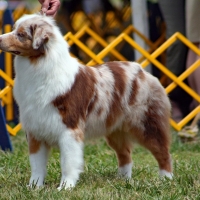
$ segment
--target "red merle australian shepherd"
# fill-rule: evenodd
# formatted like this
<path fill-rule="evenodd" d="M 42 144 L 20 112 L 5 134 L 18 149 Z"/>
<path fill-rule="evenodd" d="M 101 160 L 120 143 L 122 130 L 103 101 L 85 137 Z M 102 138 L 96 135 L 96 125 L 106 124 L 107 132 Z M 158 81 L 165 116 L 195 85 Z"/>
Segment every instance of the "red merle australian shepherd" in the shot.
<path fill-rule="evenodd" d="M 132 161 L 131 154 L 134 141 L 148 149 L 153 155 L 158 163 L 160 175 L 172 178 L 172 171 L 171 160 L 169 150 L 170 142 L 169 121 L 171 105 L 164 89 L 156 78 L 142 69 L 140 65 L 134 62 L 109 62 L 93 67 L 87 67 L 80 63 L 74 58 L 70 56 L 69 47 L 52 18 L 37 14 L 23 16 L 15 24 L 12 32 L 0 36 L 0 49 L 16 55 L 14 63 L 15 71 L 16 75 L 14 89 L 14 95 L 19 107 L 20 119 L 23 128 L 27 134 L 28 138 L 31 171 L 32 171 L 29 185 L 42 186 L 45 178 L 48 156 L 51 146 L 58 146 L 61 156 L 61 168 L 62 174 L 59 189 L 73 187 L 76 183 L 82 170 L 83 162 L 83 148 L 84 140 L 101 136 L 105 137 L 108 144 L 116 153 L 118 160 L 118 169 L 119 175 L 127 178 L 131 178 L 132 166 Z"/>

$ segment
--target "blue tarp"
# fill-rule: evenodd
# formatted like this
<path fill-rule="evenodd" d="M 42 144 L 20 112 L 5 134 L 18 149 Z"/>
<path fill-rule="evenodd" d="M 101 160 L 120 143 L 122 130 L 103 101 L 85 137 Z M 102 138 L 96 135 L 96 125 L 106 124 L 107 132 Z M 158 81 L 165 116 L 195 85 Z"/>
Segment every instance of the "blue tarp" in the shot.
<path fill-rule="evenodd" d="M 5 151 L 8 150 L 12 151 L 12 145 L 10 139 L 10 137 L 7 131 L 6 127 L 5 112 L 1 105 L 1 100 L 0 103 L 0 148 Z M 12 27 L 13 23 L 12 14 L 10 10 L 6 9 L 3 15 L 3 26 L 7 25 L 5 24 L 10 24 Z M 4 60 L 4 53 L 1 53 L 0 56 L 0 70 L 1 68 L 4 72 L 5 71 Z M 5 83 L 4 79 L 0 78 L 0 89 L 3 89 L 5 87 Z"/>
<path fill-rule="evenodd" d="M 3 110 L 2 106 L 0 105 L 0 148 L 5 151 L 8 150 L 12 151 L 12 145 L 10 139 L 10 137 L 7 131 L 6 127 L 6 123 Z M 0 103 L 1 104 L 1 101 Z"/>

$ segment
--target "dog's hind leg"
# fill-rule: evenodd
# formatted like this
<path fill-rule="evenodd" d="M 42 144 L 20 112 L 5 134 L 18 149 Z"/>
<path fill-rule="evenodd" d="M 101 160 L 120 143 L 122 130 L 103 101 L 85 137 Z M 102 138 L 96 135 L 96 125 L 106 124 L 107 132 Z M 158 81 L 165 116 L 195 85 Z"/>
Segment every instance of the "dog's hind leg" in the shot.
<path fill-rule="evenodd" d="M 158 139 L 152 139 L 143 145 L 148 149 L 149 149 L 152 154 L 153 154 L 157 161 L 159 166 L 159 172 L 161 176 L 165 176 L 171 179 L 173 177 L 172 168 L 172 164 L 171 157 L 169 152 L 169 148 L 158 141 L 156 140 Z"/>
<path fill-rule="evenodd" d="M 74 187 L 76 183 L 79 178 L 80 173 L 83 171 L 83 143 L 82 139 L 84 138 L 78 138 L 77 133 L 78 131 L 69 130 L 62 134 L 62 135 L 59 140 L 59 145 L 61 157 L 61 167 L 62 175 L 60 185 L 57 190 L 66 189 L 72 187 Z"/>
<path fill-rule="evenodd" d="M 29 149 L 29 156 L 31 168 L 31 177 L 29 182 L 29 186 L 31 187 L 38 186 L 36 187 L 43 186 L 45 175 L 46 177 L 46 168 L 48 157 L 49 152 L 50 148 L 46 143 L 39 141 L 36 140 L 31 134 L 27 134 L 28 143 Z"/>
<path fill-rule="evenodd" d="M 126 178 L 131 178 L 132 170 L 132 159 L 131 155 L 132 149 L 132 142 L 127 133 L 121 132 L 113 132 L 113 133 L 106 137 L 106 138 L 108 145 L 114 149 L 116 153 L 116 155 L 118 159 L 118 172 L 120 176 L 124 176 Z"/>
<path fill-rule="evenodd" d="M 153 155 L 157 161 L 159 166 L 160 171 L 159 172 L 161 176 L 165 176 L 169 178 L 172 178 L 173 175 L 172 170 L 172 164 L 171 157 L 169 152 L 170 140 L 168 130 L 164 128 L 160 128 L 159 125 L 155 128 L 155 124 L 151 125 L 151 122 L 149 122 L 148 127 L 143 133 L 143 131 L 135 132 L 133 133 L 137 140 L 140 144 L 148 149 Z M 154 126 L 154 128 L 150 127 L 153 126 Z"/>

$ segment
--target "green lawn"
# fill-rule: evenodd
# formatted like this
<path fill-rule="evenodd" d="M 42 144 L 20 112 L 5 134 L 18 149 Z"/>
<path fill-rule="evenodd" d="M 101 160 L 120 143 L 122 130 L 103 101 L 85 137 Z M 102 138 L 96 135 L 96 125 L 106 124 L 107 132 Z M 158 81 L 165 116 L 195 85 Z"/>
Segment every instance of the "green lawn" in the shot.
<path fill-rule="evenodd" d="M 40 189 L 30 189 L 26 186 L 29 180 L 30 174 L 30 168 L 29 164 L 27 146 L 25 134 L 21 132 L 15 137 L 11 137 L 14 149 L 14 153 L 5 153 L 0 150 L 0 200 L 22 200 L 26 199 L 31 200 L 53 200 L 57 199 L 61 200 L 65 199 L 96 200 L 114 200 L 121 199 L 132 200 L 136 199 L 147 200 L 155 199 L 162 200 L 168 200 L 172 199 L 177 200 L 200 200 L 200 140 L 198 137 L 196 142 L 188 143 L 182 143 L 176 135 L 173 131 L 173 142 L 171 148 L 174 170 L 174 179 L 171 180 L 158 177 L 158 170 L 156 161 L 148 151 L 138 146 L 135 147 L 132 155 L 134 163 L 132 178 L 129 182 L 117 177 L 117 163 L 114 152 L 105 144 L 104 140 L 91 141 L 86 143 L 85 148 L 85 170 L 82 174 L 78 183 L 75 189 L 57 192 L 57 188 L 59 183 L 60 175 L 59 152 L 56 150 L 52 151 L 48 166 L 48 174 L 46 178 L 46 183 L 44 187 Z"/>

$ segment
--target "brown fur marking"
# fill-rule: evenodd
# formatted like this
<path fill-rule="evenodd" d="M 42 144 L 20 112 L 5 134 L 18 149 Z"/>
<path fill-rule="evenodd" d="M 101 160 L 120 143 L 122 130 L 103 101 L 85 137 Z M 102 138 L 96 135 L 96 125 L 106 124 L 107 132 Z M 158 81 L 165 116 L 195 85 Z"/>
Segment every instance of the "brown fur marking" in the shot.
<path fill-rule="evenodd" d="M 103 111 L 103 108 L 99 108 L 97 111 L 97 115 L 100 116 Z"/>
<path fill-rule="evenodd" d="M 169 133 L 169 129 L 168 122 L 167 125 L 162 123 L 158 123 L 159 121 L 163 122 L 167 122 L 168 121 L 169 117 L 169 113 L 164 113 L 161 116 L 158 111 L 158 107 L 162 108 L 164 106 L 159 104 L 161 103 L 158 101 L 153 101 L 149 100 L 148 105 L 148 109 L 144 116 L 145 116 L 144 122 L 143 122 L 145 126 L 145 131 L 144 133 L 145 137 L 149 139 L 149 137 L 152 138 L 156 138 L 160 145 L 161 144 L 163 146 L 169 146 L 169 136 L 168 131 Z M 164 120 L 160 118 L 162 118 L 167 118 Z M 162 112 L 164 111 L 164 107 L 162 110 Z"/>
<path fill-rule="evenodd" d="M 107 63 L 106 64 L 113 74 L 115 82 L 115 91 L 120 92 L 118 93 L 122 96 L 124 94 L 126 86 L 126 77 L 127 79 L 125 72 L 125 70 L 120 66 L 123 65 L 118 62 L 109 62 Z"/>
<path fill-rule="evenodd" d="M 106 127 L 110 127 L 111 126 L 115 123 L 119 116 L 122 112 L 121 98 L 124 94 L 126 86 L 126 77 L 124 69 L 119 66 L 121 65 L 117 62 L 108 62 L 107 65 L 113 74 L 113 75 L 115 82 L 113 94 L 113 99 L 110 106 L 110 111 L 108 114 L 106 121 Z"/>
<path fill-rule="evenodd" d="M 29 152 L 30 154 L 34 154 L 38 152 L 40 148 L 41 144 L 41 142 L 35 139 L 32 135 L 33 134 L 29 134 L 28 145 L 29 143 Z"/>
<path fill-rule="evenodd" d="M 120 167 L 121 167 L 132 162 L 132 159 L 130 155 L 131 155 L 131 150 L 129 148 L 125 148 L 124 151 L 120 152 L 121 151 L 116 152 L 118 160 L 119 166 Z"/>
<path fill-rule="evenodd" d="M 141 132 L 141 130 L 132 130 L 134 135 L 137 139 L 141 145 L 142 145 L 151 151 L 154 156 L 156 159 L 159 165 L 160 169 L 164 169 L 169 172 L 172 172 L 171 164 L 170 160 L 171 160 L 169 152 L 170 139 L 169 128 L 169 122 L 168 124 L 169 114 L 167 110 L 168 109 L 161 108 L 163 109 L 161 110 L 166 112 L 161 115 L 158 112 L 158 107 L 162 107 L 162 105 L 159 106 L 160 103 L 157 101 L 149 100 L 148 103 L 148 109 L 144 116 L 145 116 L 143 121 L 144 127 L 144 132 Z M 164 123 L 159 123 L 162 122 Z"/>
<path fill-rule="evenodd" d="M 78 142 L 83 142 L 84 138 L 84 133 L 80 130 L 82 129 L 78 129 L 78 128 L 74 130 L 75 135 L 74 136 L 75 140 Z"/>
<path fill-rule="evenodd" d="M 132 83 L 132 89 L 131 93 L 129 97 L 129 105 L 133 105 L 135 103 L 138 91 L 139 87 L 138 83 L 137 78 L 133 80 Z"/>
<path fill-rule="evenodd" d="M 130 61 L 121 61 L 121 63 L 125 66 L 130 67 Z"/>
<path fill-rule="evenodd" d="M 133 105 L 135 103 L 139 88 L 138 78 L 142 80 L 146 79 L 145 78 L 145 75 L 143 71 L 141 70 L 140 69 L 135 79 L 133 79 L 132 84 L 132 89 L 131 93 L 129 97 L 129 105 Z"/>
<path fill-rule="evenodd" d="M 110 135 L 106 137 L 107 142 L 109 146 L 113 148 L 115 150 L 118 160 L 118 165 L 121 167 L 132 162 L 131 152 L 132 150 L 132 142 L 129 137 L 130 137 L 128 133 L 122 132 L 116 132 L 118 131 L 114 132 Z"/>
<path fill-rule="evenodd" d="M 29 59 L 32 64 L 35 65 L 38 63 L 39 59 L 45 55 L 46 54 L 40 54 L 42 55 L 34 56 L 30 56 Z"/>
<path fill-rule="evenodd" d="M 140 69 L 138 73 L 138 77 L 142 80 L 146 79 L 145 78 L 145 75 L 143 71 Z"/>
<path fill-rule="evenodd" d="M 91 68 L 88 67 L 83 70 L 84 69 L 80 68 L 79 72 L 76 76 L 75 81 L 70 91 L 63 95 L 59 96 L 54 100 L 53 101 L 53 105 L 58 109 L 61 116 L 62 116 L 63 122 L 68 128 L 72 128 L 73 129 L 78 128 L 78 126 L 79 120 L 83 120 L 85 121 L 87 116 L 86 116 L 89 111 L 91 111 L 98 97 L 94 95 L 94 85 L 96 81 L 93 72 Z M 93 99 L 92 103 L 91 99 Z"/>

